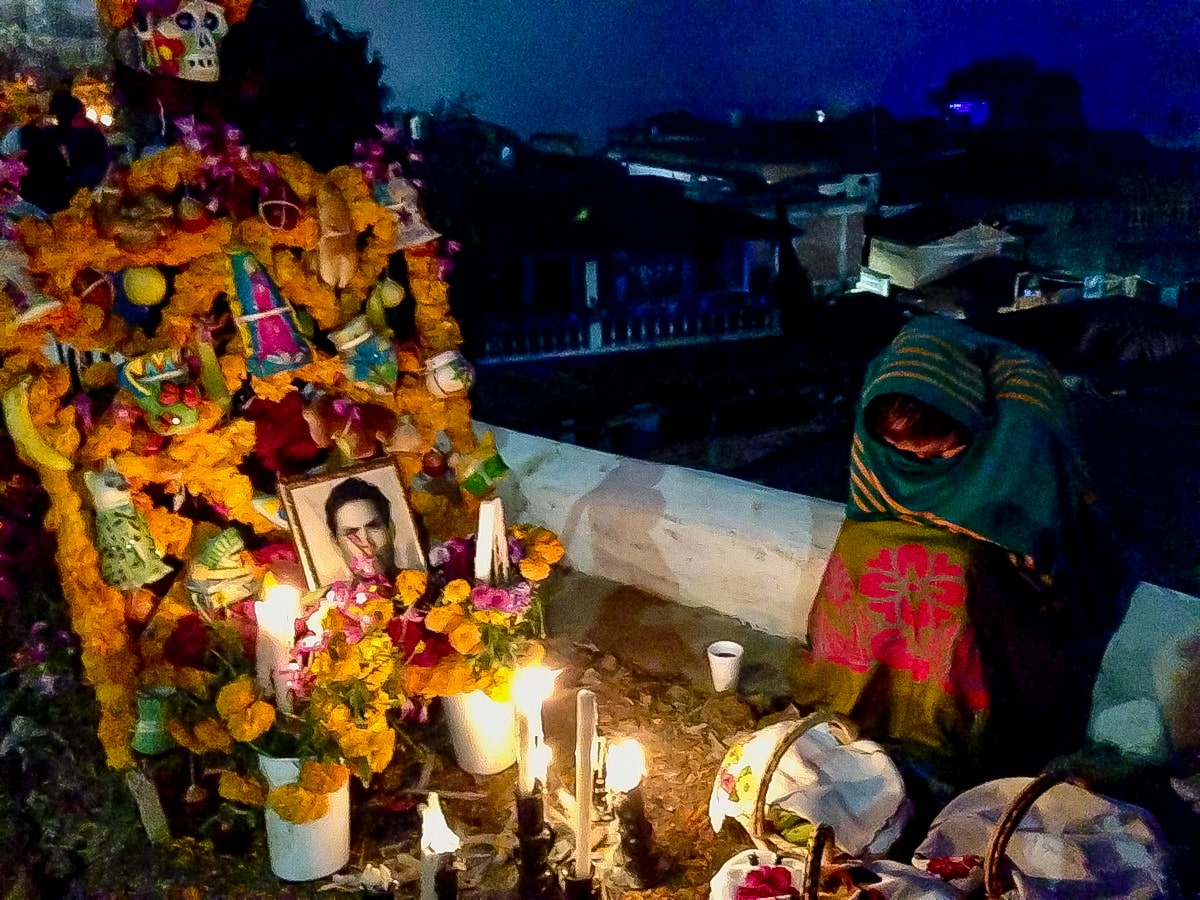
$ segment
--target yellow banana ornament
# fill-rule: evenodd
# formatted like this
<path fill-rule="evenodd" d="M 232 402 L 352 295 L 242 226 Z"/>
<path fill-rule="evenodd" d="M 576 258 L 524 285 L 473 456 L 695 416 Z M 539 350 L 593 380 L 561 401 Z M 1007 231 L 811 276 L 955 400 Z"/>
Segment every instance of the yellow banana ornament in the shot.
<path fill-rule="evenodd" d="M 5 424 L 22 457 L 37 468 L 66 472 L 74 468 L 72 461 L 60 453 L 43 438 L 32 419 L 29 406 L 29 392 L 31 377 L 26 377 L 6 391 L 3 396 L 2 405 Z"/>

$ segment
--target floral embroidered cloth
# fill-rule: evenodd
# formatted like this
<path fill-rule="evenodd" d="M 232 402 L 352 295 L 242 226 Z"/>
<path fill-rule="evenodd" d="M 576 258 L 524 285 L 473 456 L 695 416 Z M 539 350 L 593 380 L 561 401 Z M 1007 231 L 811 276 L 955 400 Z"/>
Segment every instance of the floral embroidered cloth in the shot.
<path fill-rule="evenodd" d="M 798 702 L 829 709 L 850 716 L 867 732 L 942 749 L 954 737 L 970 733 L 990 705 L 978 644 L 967 610 L 971 539 L 936 528 L 896 521 L 847 521 L 842 528 L 808 619 L 811 653 L 794 672 L 794 691 Z"/>

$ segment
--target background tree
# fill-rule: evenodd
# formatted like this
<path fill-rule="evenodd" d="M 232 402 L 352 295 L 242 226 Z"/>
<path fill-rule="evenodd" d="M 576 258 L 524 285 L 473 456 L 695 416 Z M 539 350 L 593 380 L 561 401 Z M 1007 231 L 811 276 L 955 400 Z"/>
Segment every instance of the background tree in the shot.
<path fill-rule="evenodd" d="M 322 171 L 352 160 L 354 141 L 375 135 L 374 125 L 382 121 L 389 90 L 381 83 L 383 65 L 378 55 L 368 52 L 368 35 L 350 32 L 327 13 L 317 23 L 309 16 L 304 0 L 256 0 L 244 22 L 231 29 L 222 47 L 218 102 L 223 116 L 241 129 L 254 149 L 296 153 Z"/>
<path fill-rule="evenodd" d="M 987 103 L 987 116 L 981 127 L 988 131 L 1048 130 L 1056 131 L 1086 128 L 1082 112 L 1082 88 L 1073 75 L 1061 70 L 1040 70 L 1034 59 L 1019 56 L 979 60 L 951 73 L 944 85 L 929 94 L 928 100 L 942 111 L 957 102 Z"/>

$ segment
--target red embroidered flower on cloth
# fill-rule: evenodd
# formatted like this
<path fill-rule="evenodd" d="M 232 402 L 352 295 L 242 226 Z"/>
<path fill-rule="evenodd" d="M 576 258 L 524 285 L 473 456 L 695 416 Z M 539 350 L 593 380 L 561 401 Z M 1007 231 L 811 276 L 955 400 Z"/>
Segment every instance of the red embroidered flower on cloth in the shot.
<path fill-rule="evenodd" d="M 894 669 L 910 671 L 915 681 L 921 682 L 932 678 L 949 690 L 952 686 L 952 662 L 965 622 L 960 610 L 965 598 L 965 584 L 961 566 L 950 562 L 945 553 L 930 553 L 923 545 L 908 544 L 884 549 L 866 563 L 866 570 L 859 580 L 859 591 L 869 602 L 868 607 L 881 617 L 886 626 L 878 630 L 870 640 L 873 657 Z"/>
<path fill-rule="evenodd" d="M 821 601 L 814 608 L 810 631 L 814 656 L 845 666 L 856 672 L 866 672 L 874 662 L 870 645 L 870 639 L 876 628 L 869 610 L 849 602 L 853 596 L 853 580 L 841 555 L 833 554 L 827 565 L 820 588 Z"/>
<path fill-rule="evenodd" d="M 927 872 L 947 881 L 960 879 L 968 877 L 974 869 L 982 867 L 983 859 L 977 855 L 965 855 L 934 858 L 929 860 L 926 867 Z"/>
<path fill-rule="evenodd" d="M 764 898 L 794 898 L 800 896 L 799 891 L 792 885 L 792 871 L 783 866 L 760 866 L 750 870 L 735 891 L 735 900 L 764 900 Z"/>

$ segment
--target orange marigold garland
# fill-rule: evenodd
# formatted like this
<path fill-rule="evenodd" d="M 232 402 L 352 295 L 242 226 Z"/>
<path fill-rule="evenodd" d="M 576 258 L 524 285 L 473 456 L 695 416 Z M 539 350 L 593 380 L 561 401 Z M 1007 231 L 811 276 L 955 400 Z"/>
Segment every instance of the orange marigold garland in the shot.
<path fill-rule="evenodd" d="M 418 339 L 400 353 L 402 375 L 391 392 L 348 380 L 340 358 L 316 347 L 308 365 L 264 378 L 250 377 L 240 336 L 213 338 L 223 299 L 234 292 L 229 253 L 237 244 L 251 251 L 287 300 L 327 333 L 360 314 L 377 279 L 385 272 L 395 244 L 395 216 L 373 200 L 370 186 L 356 167 L 342 167 L 322 176 L 298 158 L 267 153 L 255 158 L 271 163 L 302 204 L 294 229 L 273 229 L 257 216 L 213 219 L 194 232 L 165 221 L 161 235 L 151 242 L 131 241 L 100 226 L 99 204 L 136 209 L 136 193 L 145 192 L 167 203 L 173 194 L 202 190 L 204 158 L 177 146 L 134 164 L 125 180 L 93 194 L 82 192 L 48 222 L 21 220 L 17 237 L 29 257 L 29 269 L 60 306 L 35 321 L 22 323 L 7 309 L 0 309 L 0 391 L 29 378 L 31 420 L 45 443 L 69 462 L 93 471 L 111 462 L 130 485 L 130 495 L 160 553 L 187 559 L 199 533 L 194 521 L 162 504 L 192 496 L 204 499 L 223 517 L 267 536 L 276 527 L 255 508 L 254 483 L 240 468 L 255 448 L 255 423 L 227 416 L 227 406 L 200 396 L 192 430 L 168 435 L 154 433 L 127 390 L 119 391 L 115 402 L 91 411 L 89 395 L 71 396 L 72 378 L 65 366 L 48 365 L 44 352 L 48 335 L 76 351 L 118 352 L 127 359 L 155 350 L 192 346 L 197 338 L 210 348 L 211 375 L 232 395 L 247 384 L 263 400 L 281 399 L 305 384 L 356 404 L 376 404 L 411 421 L 426 448 L 445 434 L 462 453 L 475 449 L 467 395 L 433 396 L 424 382 L 425 359 L 461 345 L 461 332 L 451 316 L 440 259 L 432 245 L 405 249 Z M 109 765 L 120 770 L 135 764 L 130 743 L 139 686 L 168 684 L 198 697 L 211 691 L 210 674 L 165 661 L 163 644 L 190 608 L 182 574 L 161 600 L 144 588 L 125 593 L 103 582 L 91 510 L 79 469 L 65 472 L 43 466 L 37 469 L 51 501 L 46 525 L 58 533 L 58 563 L 73 625 L 82 642 L 84 674 L 101 703 L 100 735 Z M 319 245 L 316 193 L 323 180 L 344 198 L 360 242 L 357 268 L 348 286 L 337 292 L 321 281 L 309 259 Z M 149 331 L 117 314 L 108 300 L 82 295 L 80 276 L 101 277 L 114 286 L 124 271 L 144 266 L 163 270 L 170 289 L 156 312 L 157 326 Z M 179 743 L 198 751 L 221 751 L 229 738 L 244 740 L 266 723 L 263 708 L 229 703 L 225 719 L 170 725 Z M 460 533 L 475 520 L 479 499 L 465 492 L 460 503 L 422 493 L 410 499 L 432 535 Z M 376 772 L 391 758 L 395 736 L 380 714 L 371 727 L 346 727 L 340 735 L 343 751 Z M 117 367 L 102 359 L 79 373 L 84 390 L 115 386 Z M 261 782 L 222 776 L 222 796 L 265 799 Z M 111 0 L 99 4 L 108 22 L 127 22 L 133 3 Z M 313 771 L 305 794 L 323 795 L 336 771 Z M 420 468 L 420 452 L 396 457 L 408 484 Z M 312 798 L 294 792 L 285 799 L 299 816 L 313 813 Z M 145 625 L 138 642 L 132 641 L 129 622 Z M 231 20 L 250 5 L 229 2 Z"/>

